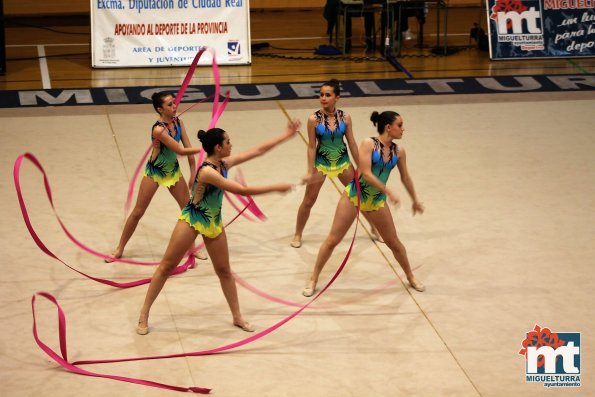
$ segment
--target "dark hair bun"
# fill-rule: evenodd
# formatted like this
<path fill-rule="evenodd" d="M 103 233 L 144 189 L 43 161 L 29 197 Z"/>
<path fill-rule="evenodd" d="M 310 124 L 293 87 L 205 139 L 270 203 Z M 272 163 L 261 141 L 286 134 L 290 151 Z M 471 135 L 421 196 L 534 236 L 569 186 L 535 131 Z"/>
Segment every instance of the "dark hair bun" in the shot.
<path fill-rule="evenodd" d="M 380 114 L 376 111 L 373 111 L 373 112 L 370 117 L 370 120 L 374 123 L 372 124 L 376 125 L 379 119 Z"/>

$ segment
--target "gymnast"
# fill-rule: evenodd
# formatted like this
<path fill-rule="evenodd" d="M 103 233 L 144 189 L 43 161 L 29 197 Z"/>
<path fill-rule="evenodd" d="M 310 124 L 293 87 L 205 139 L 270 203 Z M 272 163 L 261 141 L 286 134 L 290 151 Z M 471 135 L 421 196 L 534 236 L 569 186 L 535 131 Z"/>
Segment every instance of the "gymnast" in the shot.
<path fill-rule="evenodd" d="M 395 225 L 389 207 L 384 205 L 387 198 L 393 204 L 399 204 L 399 197 L 385 186 L 393 167 L 397 166 L 401 177 L 401 181 L 411 197 L 413 214 L 423 213 L 424 207 L 417 197 L 412 180 L 408 172 L 406 162 L 406 154 L 404 148 L 399 148 L 393 140 L 402 138 L 404 131 L 402 118 L 397 112 L 387 111 L 380 113 L 374 111 L 371 115 L 370 119 L 376 127 L 379 136 L 364 139 L 359 148 L 359 181 L 361 189 L 361 200 L 360 209 L 380 234 L 405 273 L 410 286 L 421 293 L 425 290 L 425 286 L 415 278 L 410 265 L 405 248 L 397 236 Z M 358 202 L 355 178 L 346 187 L 337 206 L 331 230 L 328 236 L 320 247 L 313 272 L 302 294 L 307 297 L 314 295 L 320 273 L 337 245 L 341 242 L 357 215 L 357 206 Z"/>
<path fill-rule="evenodd" d="M 222 225 L 221 211 L 223 191 L 244 195 L 258 195 L 271 192 L 289 192 L 293 185 L 286 183 L 280 183 L 261 186 L 244 186 L 227 178 L 227 172 L 232 167 L 261 155 L 295 135 L 300 126 L 299 120 L 291 120 L 288 124 L 284 132 L 252 149 L 232 156 L 231 152 L 232 146 L 228 134 L 220 128 L 212 128 L 207 131 L 200 130 L 197 135 L 208 156 L 200 166 L 193 184 L 192 194 L 187 205 L 183 208 L 172 234 L 165 253 L 151 280 L 140 314 L 137 330 L 138 335 L 146 335 L 149 331 L 148 320 L 150 308 L 160 292 L 168 277 L 199 234 L 203 236 L 206 249 L 211 259 L 233 317 L 233 325 L 247 332 L 254 332 L 254 327 L 244 319 L 241 313 L 235 282 L 230 266 L 228 245 L 225 230 Z"/>
<path fill-rule="evenodd" d="M 152 95 L 153 106 L 160 118 L 153 124 L 151 137 L 153 144 L 152 153 L 145 167 L 144 175 L 141 182 L 135 206 L 126 220 L 118 245 L 112 253 L 112 258 L 106 258 L 105 262 L 110 263 L 122 256 L 124 249 L 149 205 L 159 186 L 165 186 L 182 209 L 188 201 L 190 196 L 189 192 L 190 184 L 187 185 L 177 159 L 177 155 L 186 155 L 188 159 L 191 176 L 194 172 L 196 163 L 193 154 L 199 153 L 201 148 L 192 148 L 182 120 L 176 117 L 177 106 L 171 93 L 165 92 L 157 92 Z M 194 254 L 196 258 L 203 260 L 208 259 L 205 253 L 199 250 Z M 179 146 L 181 140 L 183 147 Z"/>
<path fill-rule="evenodd" d="M 340 97 L 340 84 L 338 80 L 332 79 L 322 84 L 320 88 L 320 95 L 319 100 L 322 107 L 309 117 L 307 124 L 308 136 L 307 173 L 302 179 L 307 183 L 303 200 L 298 210 L 294 236 L 290 244 L 294 248 L 301 248 L 303 231 L 310 215 L 311 209 L 315 203 L 322 186 L 327 177 L 337 177 L 345 187 L 354 177 L 354 169 L 351 165 L 347 145 L 356 164 L 358 157 L 358 148 L 353 134 L 351 117 L 343 111 L 335 107 Z M 376 240 L 382 241 L 380 237 L 373 226 L 372 233 Z"/>

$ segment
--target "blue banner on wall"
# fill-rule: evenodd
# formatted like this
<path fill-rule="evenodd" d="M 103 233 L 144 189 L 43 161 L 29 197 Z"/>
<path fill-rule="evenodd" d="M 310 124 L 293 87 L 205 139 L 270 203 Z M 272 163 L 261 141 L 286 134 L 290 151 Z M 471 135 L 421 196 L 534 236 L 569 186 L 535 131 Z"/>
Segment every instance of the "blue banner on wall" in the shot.
<path fill-rule="evenodd" d="M 595 57 L 595 0 L 487 0 L 487 10 L 490 45 L 490 59 L 545 58 L 578 57 Z"/>

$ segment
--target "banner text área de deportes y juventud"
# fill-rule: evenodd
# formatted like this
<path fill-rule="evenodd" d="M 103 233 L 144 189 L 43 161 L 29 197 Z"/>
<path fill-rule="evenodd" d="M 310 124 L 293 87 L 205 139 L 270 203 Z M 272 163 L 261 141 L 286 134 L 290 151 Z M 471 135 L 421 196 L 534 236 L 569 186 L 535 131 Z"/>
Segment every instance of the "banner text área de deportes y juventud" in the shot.
<path fill-rule="evenodd" d="M 489 30 L 490 54 L 491 59 L 590 57 L 595 56 L 595 0 L 488 0 L 486 4 Z"/>
<path fill-rule="evenodd" d="M 197 52 L 204 47 L 210 47 L 216 50 L 218 64 L 226 65 L 251 63 L 250 41 L 249 0 L 91 0 L 92 67 L 140 67 L 183 66 L 190 65 Z M 200 58 L 200 64 L 210 64 L 213 60 L 208 52 Z"/>

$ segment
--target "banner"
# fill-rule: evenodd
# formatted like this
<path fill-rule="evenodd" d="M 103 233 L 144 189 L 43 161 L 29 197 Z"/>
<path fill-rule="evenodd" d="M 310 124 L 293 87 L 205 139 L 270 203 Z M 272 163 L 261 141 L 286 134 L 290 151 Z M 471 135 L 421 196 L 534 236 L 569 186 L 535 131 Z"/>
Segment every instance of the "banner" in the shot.
<path fill-rule="evenodd" d="M 545 58 L 580 57 L 590 57 L 595 56 L 595 0 L 487 0 L 487 8 L 490 50 L 490 59 Z"/>
<path fill-rule="evenodd" d="M 215 48 L 218 65 L 251 64 L 249 0 L 91 0 L 91 25 L 92 67 L 102 68 L 129 67 L 189 66 L 197 52 L 204 47 Z M 198 63 L 209 66 L 213 62 L 210 53 L 205 53 Z"/>

